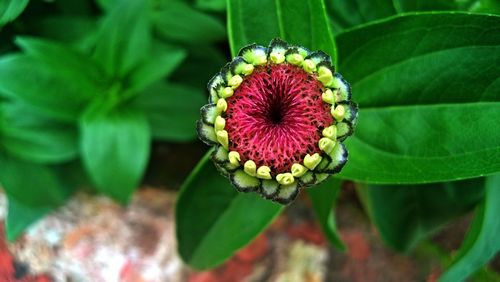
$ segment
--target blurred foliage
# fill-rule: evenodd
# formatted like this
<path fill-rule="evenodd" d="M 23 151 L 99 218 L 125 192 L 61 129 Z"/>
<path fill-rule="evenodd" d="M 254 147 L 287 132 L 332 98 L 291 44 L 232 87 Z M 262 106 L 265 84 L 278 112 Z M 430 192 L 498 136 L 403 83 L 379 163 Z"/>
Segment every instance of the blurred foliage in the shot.
<path fill-rule="evenodd" d="M 360 102 L 360 117 L 356 134 L 348 144 L 350 161 L 338 179 L 333 179 L 308 192 L 316 214 L 327 237 L 335 247 L 343 249 L 332 210 L 343 179 L 359 182 L 359 194 L 373 222 L 388 245 L 396 250 L 408 252 L 446 224 L 464 214 L 475 210 L 475 218 L 465 241 L 441 281 L 462 281 L 487 263 L 500 249 L 498 176 L 491 176 L 500 170 L 499 130 L 494 130 L 500 115 L 500 16 L 500 2 L 496 0 L 280 0 L 153 0 L 147 1 L 95 0 L 0 0 L 0 182 L 8 197 L 7 235 L 12 241 L 31 223 L 63 204 L 77 188 L 86 187 L 126 204 L 143 177 L 150 155 L 151 141 L 187 142 L 195 139 L 195 122 L 205 101 L 205 84 L 241 46 L 254 42 L 265 44 L 275 36 L 314 49 L 322 49 L 335 57 L 339 72 L 353 85 L 354 101 Z M 204 157 L 182 187 L 176 213 L 179 252 L 186 262 L 199 269 L 217 266 L 254 238 L 282 211 L 282 207 L 251 195 L 237 193 Z"/>

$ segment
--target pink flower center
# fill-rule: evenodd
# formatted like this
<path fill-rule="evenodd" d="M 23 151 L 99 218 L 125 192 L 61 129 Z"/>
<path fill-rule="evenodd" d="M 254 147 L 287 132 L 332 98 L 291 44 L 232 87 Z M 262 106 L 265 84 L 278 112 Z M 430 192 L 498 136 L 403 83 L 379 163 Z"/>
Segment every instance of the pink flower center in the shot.
<path fill-rule="evenodd" d="M 259 166 L 265 165 L 270 167 L 273 175 L 289 171 L 294 163 L 302 163 L 306 154 L 313 154 L 320 151 L 318 144 L 323 129 L 333 123 L 329 105 L 322 101 L 321 95 L 325 89 L 321 83 L 301 68 L 288 64 L 269 64 L 264 66 L 256 68 L 253 73 L 246 78 L 231 97 L 227 99 L 228 106 L 226 114 L 226 127 L 229 137 L 229 150 L 239 152 L 242 163 L 248 160 L 253 160 Z"/>

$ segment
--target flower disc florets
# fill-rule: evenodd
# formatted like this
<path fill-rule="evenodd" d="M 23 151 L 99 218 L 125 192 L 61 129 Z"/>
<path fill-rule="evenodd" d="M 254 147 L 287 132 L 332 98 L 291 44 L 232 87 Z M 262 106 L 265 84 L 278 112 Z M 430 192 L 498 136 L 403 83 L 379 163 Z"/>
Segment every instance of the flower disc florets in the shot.
<path fill-rule="evenodd" d="M 330 175 L 339 172 L 347 161 L 347 151 L 342 141 L 352 133 L 357 117 L 357 105 L 350 101 L 351 91 L 349 84 L 333 69 L 330 56 L 321 51 L 312 52 L 302 47 L 289 45 L 280 39 L 274 39 L 268 48 L 254 44 L 242 48 L 237 56 L 220 71 L 208 84 L 210 95 L 209 103 L 201 109 L 202 118 L 197 125 L 199 137 L 204 142 L 215 147 L 212 158 L 220 172 L 229 178 L 234 186 L 240 191 L 247 192 L 252 191 L 259 192 L 263 197 L 285 204 L 291 202 L 297 195 L 301 187 L 307 187 L 320 183 Z"/>

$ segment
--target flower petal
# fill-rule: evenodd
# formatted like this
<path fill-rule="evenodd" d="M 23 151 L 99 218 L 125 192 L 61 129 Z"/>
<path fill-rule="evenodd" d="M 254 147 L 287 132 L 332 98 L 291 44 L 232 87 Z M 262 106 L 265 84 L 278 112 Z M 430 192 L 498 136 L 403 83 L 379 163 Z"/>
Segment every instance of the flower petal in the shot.
<path fill-rule="evenodd" d="M 230 174 L 230 180 L 237 190 L 243 192 L 257 191 L 259 189 L 260 185 L 260 181 L 258 178 L 250 176 L 242 170 L 240 169 L 233 172 L 235 173 Z"/>
<path fill-rule="evenodd" d="M 299 188 L 298 181 L 296 181 L 291 184 L 287 185 L 280 185 L 279 190 L 277 195 L 275 196 L 274 201 L 278 202 L 282 204 L 287 204 L 293 201 L 297 196 L 299 192 Z"/>
<path fill-rule="evenodd" d="M 205 144 L 210 145 L 214 145 L 218 143 L 217 140 L 215 132 L 214 127 L 204 123 L 202 120 L 198 120 L 197 123 L 197 132 L 200 140 L 204 142 Z"/>

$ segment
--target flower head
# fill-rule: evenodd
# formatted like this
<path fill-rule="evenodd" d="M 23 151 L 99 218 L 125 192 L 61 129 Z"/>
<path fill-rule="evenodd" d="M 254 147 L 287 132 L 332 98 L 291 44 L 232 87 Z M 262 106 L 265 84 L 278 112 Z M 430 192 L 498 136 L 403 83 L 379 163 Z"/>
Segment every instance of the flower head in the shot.
<path fill-rule="evenodd" d="M 297 195 L 300 189 L 320 183 L 330 175 L 339 172 L 347 161 L 347 151 L 342 141 L 352 133 L 357 117 L 357 105 L 350 101 L 351 91 L 349 84 L 336 72 L 332 66 L 330 57 L 322 51 L 311 52 L 305 48 L 291 45 L 279 39 L 274 39 L 268 48 L 254 44 L 242 48 L 237 56 L 220 71 L 208 84 L 210 94 L 209 103 L 200 109 L 202 118 L 198 121 L 197 128 L 200 139 L 206 143 L 215 146 L 212 158 L 220 172 L 231 180 L 232 184 L 240 191 L 246 192 L 253 191 L 260 193 L 263 197 L 285 204 L 291 202 Z"/>

